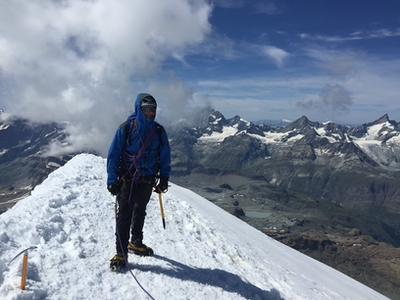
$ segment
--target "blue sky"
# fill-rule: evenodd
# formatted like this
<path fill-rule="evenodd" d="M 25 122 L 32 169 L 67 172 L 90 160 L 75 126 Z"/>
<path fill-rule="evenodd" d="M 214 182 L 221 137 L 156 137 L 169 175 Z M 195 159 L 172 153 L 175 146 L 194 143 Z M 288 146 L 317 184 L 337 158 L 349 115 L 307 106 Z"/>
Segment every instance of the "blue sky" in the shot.
<path fill-rule="evenodd" d="M 333 1 L 289 0 L 276 1 L 218 0 L 211 2 L 207 0 L 113 0 L 51 0 L 35 1 L 16 0 L 0 2 L 0 108 L 11 114 L 26 117 L 34 121 L 67 121 L 73 137 L 71 144 L 85 146 L 94 144 L 99 148 L 105 147 L 117 126 L 132 109 L 136 93 L 149 91 L 159 102 L 158 119 L 162 122 L 173 122 L 206 105 L 211 105 L 229 118 L 238 115 L 249 121 L 264 119 L 282 119 L 295 120 L 305 115 L 312 121 L 332 121 L 343 124 L 357 124 L 371 122 L 388 113 L 391 119 L 400 122 L 400 1 L 337 0 Z"/>
<path fill-rule="evenodd" d="M 249 120 L 286 118 L 293 120 L 304 115 L 315 121 L 330 120 L 343 123 L 359 123 L 372 121 L 386 113 L 393 119 L 400 120 L 399 100 L 400 92 L 398 81 L 400 73 L 400 1 L 220 1 L 216 1 L 210 20 L 213 30 L 208 45 L 212 50 L 206 49 L 185 58 L 189 67 L 176 69 L 178 75 L 191 81 L 198 94 L 212 99 L 215 107 L 229 115 L 239 114 Z"/>

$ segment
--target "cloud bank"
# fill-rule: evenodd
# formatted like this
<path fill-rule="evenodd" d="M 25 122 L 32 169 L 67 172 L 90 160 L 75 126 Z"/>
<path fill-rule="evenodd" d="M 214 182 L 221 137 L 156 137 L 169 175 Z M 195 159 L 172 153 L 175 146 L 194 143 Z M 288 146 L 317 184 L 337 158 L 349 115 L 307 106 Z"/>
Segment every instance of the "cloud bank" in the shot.
<path fill-rule="evenodd" d="M 349 108 L 353 103 L 353 99 L 349 91 L 342 86 L 338 84 L 334 85 L 334 86 L 327 84 L 322 90 L 318 98 L 304 101 L 298 101 L 296 106 L 306 109 L 310 109 L 317 110 L 324 113 L 330 113 L 339 114 L 343 113 L 348 112 Z"/>
<path fill-rule="evenodd" d="M 186 49 L 202 42 L 212 29 L 209 20 L 212 7 L 207 1 L 173 0 L 166 1 L 154 0 L 118 0 L 112 1 L 102 0 L 92 1 L 74 0 L 32 1 L 17 0 L 13 1 L 2 1 L 0 5 L 0 44 L 0 107 L 9 113 L 35 121 L 69 121 L 69 130 L 72 134 L 70 142 L 76 150 L 93 146 L 101 155 L 105 154 L 115 129 L 133 109 L 133 102 L 137 93 L 146 91 L 153 94 L 159 102 L 160 114 L 170 114 L 171 119 L 177 111 L 170 108 L 178 105 L 183 107 L 190 103 L 192 92 L 185 89 L 182 83 L 172 75 L 168 75 L 161 67 L 162 62 L 169 58 L 184 57 Z"/>

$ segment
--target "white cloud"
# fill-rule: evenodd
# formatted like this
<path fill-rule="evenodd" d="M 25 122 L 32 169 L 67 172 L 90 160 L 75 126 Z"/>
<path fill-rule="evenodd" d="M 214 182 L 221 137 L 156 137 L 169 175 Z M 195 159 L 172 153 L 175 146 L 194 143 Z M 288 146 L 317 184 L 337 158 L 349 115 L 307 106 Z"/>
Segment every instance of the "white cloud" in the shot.
<path fill-rule="evenodd" d="M 322 90 L 318 98 L 304 101 L 297 102 L 297 106 L 308 109 L 315 109 L 324 113 L 332 113 L 330 112 L 339 113 L 348 112 L 350 106 L 353 105 L 353 98 L 348 90 L 347 90 L 342 86 L 337 84 L 333 86 L 327 84 Z"/>
<path fill-rule="evenodd" d="M 329 120 L 341 123 L 357 123 L 372 122 L 386 113 L 393 119 L 399 120 L 400 106 L 398 99 L 400 88 L 398 81 L 399 60 L 383 60 L 382 58 L 347 50 L 340 51 L 318 48 L 313 48 L 306 51 L 307 57 L 301 59 L 306 62 L 298 69 L 288 66 L 283 69 L 265 73 L 261 76 L 256 73 L 245 76 L 239 73 L 231 76 L 199 81 L 196 88 L 195 98 L 205 97 L 219 110 L 228 117 L 238 115 L 250 121 L 255 121 L 261 119 L 277 119 L 286 118 L 294 120 L 304 115 L 315 121 L 324 121 Z"/>
<path fill-rule="evenodd" d="M 74 132 L 76 141 L 91 141 L 91 135 L 97 134 L 97 140 L 103 141 L 99 148 L 108 147 L 109 140 L 116 127 L 131 112 L 136 94 L 143 91 L 156 93 L 160 98 L 160 108 L 162 108 L 164 94 L 157 89 L 158 83 L 152 84 L 152 78 L 160 74 L 162 61 L 170 57 L 183 57 L 186 49 L 202 42 L 212 29 L 209 20 L 212 8 L 208 1 L 170 0 L 116 0 L 112 1 L 104 0 L 90 1 L 76 0 L 54 1 L 33 1 L 17 0 L 0 2 L 0 107 L 6 111 L 36 121 L 69 121 Z M 181 87 L 180 97 L 186 97 L 187 93 L 183 87 L 174 83 L 174 87 Z"/>
<path fill-rule="evenodd" d="M 260 2 L 255 4 L 254 3 L 253 8 L 254 8 L 256 13 L 262 14 L 273 15 L 278 14 L 281 12 L 275 4 L 276 3 L 270 2 L 266 2 L 268 3 L 263 2 L 263 3 Z"/>
<path fill-rule="evenodd" d="M 274 46 L 264 46 L 263 49 L 264 54 L 268 57 L 272 59 L 278 67 L 282 67 L 285 59 L 289 56 L 289 53 L 285 51 Z"/>
<path fill-rule="evenodd" d="M 318 35 L 309 34 L 305 33 L 299 34 L 300 38 L 305 39 L 322 41 L 327 42 L 338 42 L 351 41 L 369 39 L 377 39 L 400 36 L 400 28 L 394 29 L 387 29 L 383 28 L 383 29 L 364 31 L 359 31 L 353 32 L 346 36 L 338 36 Z"/>

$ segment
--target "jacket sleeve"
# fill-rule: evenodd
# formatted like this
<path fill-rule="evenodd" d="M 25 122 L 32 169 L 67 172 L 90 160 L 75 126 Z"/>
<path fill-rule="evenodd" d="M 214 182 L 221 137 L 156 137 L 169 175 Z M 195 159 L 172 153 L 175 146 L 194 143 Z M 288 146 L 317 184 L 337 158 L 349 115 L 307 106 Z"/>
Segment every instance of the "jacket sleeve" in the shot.
<path fill-rule="evenodd" d="M 107 181 L 107 185 L 108 185 L 116 181 L 117 181 L 118 177 L 120 160 L 122 153 L 124 145 L 125 133 L 121 125 L 117 130 L 115 134 L 109 149 L 107 159 L 107 174 L 108 176 Z"/>
<path fill-rule="evenodd" d="M 170 176 L 171 166 L 170 168 L 171 160 L 171 156 L 170 152 L 171 152 L 167 134 L 165 130 L 163 128 L 161 136 L 160 154 L 159 159 L 160 172 L 160 176 L 166 177 L 169 178 Z"/>

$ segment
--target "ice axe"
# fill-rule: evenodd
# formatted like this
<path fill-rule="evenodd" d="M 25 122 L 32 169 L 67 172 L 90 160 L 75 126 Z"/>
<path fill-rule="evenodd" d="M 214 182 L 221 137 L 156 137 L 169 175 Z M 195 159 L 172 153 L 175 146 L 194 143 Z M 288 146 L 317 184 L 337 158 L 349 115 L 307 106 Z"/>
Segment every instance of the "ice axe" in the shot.
<path fill-rule="evenodd" d="M 159 187 L 156 187 L 158 195 L 160 207 L 162 220 L 163 223 L 163 227 L 165 230 L 166 226 L 164 212 L 162 200 L 162 193 L 163 193 Z"/>
<path fill-rule="evenodd" d="M 25 290 L 26 281 L 26 277 L 28 261 L 28 251 L 37 248 L 36 246 L 32 246 L 26 249 L 25 249 L 16 255 L 8 264 L 9 265 L 10 265 L 12 261 L 13 261 L 22 254 L 24 254 L 23 259 L 22 273 L 21 280 L 21 284 L 20 288 L 23 290 Z"/>

